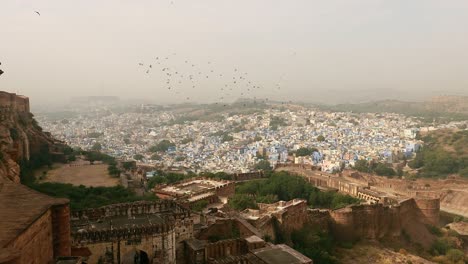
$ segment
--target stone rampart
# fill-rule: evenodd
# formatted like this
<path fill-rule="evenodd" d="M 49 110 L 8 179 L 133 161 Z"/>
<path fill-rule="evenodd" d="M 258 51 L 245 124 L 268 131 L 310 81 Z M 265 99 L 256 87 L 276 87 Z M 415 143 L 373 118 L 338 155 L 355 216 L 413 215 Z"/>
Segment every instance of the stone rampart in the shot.
<path fill-rule="evenodd" d="M 439 220 L 439 204 L 437 199 L 417 199 L 409 198 L 409 199 L 401 201 L 397 205 L 391 206 L 380 204 L 369 204 L 353 205 L 340 209 L 330 211 L 330 216 L 332 230 L 338 239 L 347 241 L 361 239 L 380 239 L 386 237 L 395 237 L 400 236 L 404 229 L 407 231 L 414 228 L 414 226 L 436 225 Z M 420 229 L 419 232 L 427 233 L 427 229 Z"/>
<path fill-rule="evenodd" d="M 171 200 L 160 200 L 156 201 L 143 201 L 131 203 L 126 203 L 116 204 L 105 206 L 98 208 L 72 212 L 72 220 L 96 220 L 100 219 L 113 217 L 118 216 L 128 216 L 146 214 L 163 213 L 167 212 L 174 216 L 177 219 L 181 219 L 190 217 L 190 211 L 175 202 Z"/>
<path fill-rule="evenodd" d="M 54 257 L 63 256 L 70 256 L 71 252 L 71 243 L 70 216 L 70 212 L 69 203 L 64 205 L 57 205 L 51 208 L 52 212 L 53 242 L 54 240 Z"/>
<path fill-rule="evenodd" d="M 17 95 L 14 93 L 10 93 L 2 91 L 0 91 L 0 109 L 7 109 L 10 111 L 18 112 L 23 113 L 29 113 L 30 110 L 29 99 L 28 97 Z"/>
<path fill-rule="evenodd" d="M 421 214 L 422 218 L 430 224 L 436 226 L 439 224 L 440 216 L 440 199 L 438 198 L 425 198 L 427 199 L 414 198 L 415 203 Z"/>
<path fill-rule="evenodd" d="M 246 240 L 242 239 L 229 239 L 211 243 L 205 244 L 205 259 L 210 260 L 219 259 L 228 256 L 236 256 L 246 254 L 248 251 Z"/>
<path fill-rule="evenodd" d="M 169 220 L 164 223 L 154 224 L 140 225 L 129 227 L 118 227 L 110 229 L 100 230 L 79 230 L 72 233 L 72 243 L 75 247 L 85 245 L 98 243 L 105 242 L 111 242 L 121 240 L 142 239 L 140 238 L 145 237 L 159 235 L 169 232 L 174 230 L 175 225 L 174 221 Z"/>
<path fill-rule="evenodd" d="M 237 181 L 247 181 L 251 180 L 260 179 L 265 177 L 264 171 L 254 171 L 256 172 L 240 173 L 231 174 L 232 180 Z"/>

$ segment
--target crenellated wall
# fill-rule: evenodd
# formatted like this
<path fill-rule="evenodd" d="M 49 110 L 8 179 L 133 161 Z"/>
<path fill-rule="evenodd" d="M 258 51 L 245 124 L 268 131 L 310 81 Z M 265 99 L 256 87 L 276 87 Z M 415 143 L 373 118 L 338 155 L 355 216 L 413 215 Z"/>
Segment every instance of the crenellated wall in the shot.
<path fill-rule="evenodd" d="M 176 263 L 176 259 L 183 257 L 176 255 L 177 251 L 182 252 L 183 245 L 182 241 L 193 237 L 193 221 L 190 217 L 190 211 L 171 200 L 160 200 L 156 201 L 143 201 L 110 205 L 98 208 L 72 212 L 72 224 L 74 228 L 72 235 L 73 251 L 90 251 L 91 255 L 88 263 L 97 263 L 100 258 L 105 258 L 107 252 L 114 256 L 114 262 L 125 257 L 133 257 L 135 250 L 145 252 L 153 263 Z M 158 216 L 155 221 L 131 222 L 135 218 L 146 219 L 146 216 L 141 218 L 141 214 L 153 217 Z M 98 225 L 103 222 L 110 225 Z M 96 229 L 95 224 L 102 227 Z M 127 223 L 125 219 L 129 219 Z"/>
<path fill-rule="evenodd" d="M 289 234 L 293 231 L 300 230 L 305 224 L 331 231 L 338 240 L 347 241 L 354 241 L 360 239 L 376 240 L 388 237 L 399 237 L 404 232 L 411 236 L 415 241 L 427 247 L 433 238 L 428 230 L 426 225 L 436 225 L 439 221 L 439 200 L 434 198 L 420 199 L 409 198 L 394 205 L 385 205 L 380 203 L 352 205 L 336 210 L 307 209 L 306 201 L 294 200 L 286 202 L 282 201 L 272 204 L 259 204 L 259 210 L 247 209 L 240 214 L 264 234 L 274 239 L 278 230 Z"/>
<path fill-rule="evenodd" d="M 14 112 L 29 113 L 30 111 L 29 98 L 24 96 L 18 95 L 14 93 L 10 93 L 2 91 L 0 91 L 0 109 L 9 111 Z"/>
<path fill-rule="evenodd" d="M 132 215 L 147 214 L 170 212 L 170 214 L 179 219 L 190 217 L 190 211 L 181 206 L 174 201 L 170 200 L 159 200 L 157 201 L 142 201 L 130 203 L 126 203 L 116 204 L 105 206 L 99 208 L 89 209 L 78 211 L 72 212 L 72 220 L 96 220 L 104 218 L 108 218 L 116 216 L 126 216 L 131 217 Z"/>
<path fill-rule="evenodd" d="M 260 179 L 265 177 L 264 171 L 253 171 L 255 172 L 239 173 L 231 174 L 232 180 L 237 181 L 247 181 L 251 180 Z"/>
<path fill-rule="evenodd" d="M 428 232 L 426 225 L 436 225 L 439 221 L 439 205 L 437 199 L 415 199 L 411 198 L 401 201 L 398 205 L 392 206 L 388 206 L 381 204 L 368 204 L 354 205 L 339 209 L 330 211 L 331 224 L 331 228 L 336 237 L 341 240 L 352 241 L 359 239 L 368 239 L 372 240 L 379 239 L 386 237 L 397 237 L 401 235 L 403 231 L 413 233 L 411 230 L 418 230 L 419 234 L 415 237 L 431 237 Z M 428 244 L 425 240 L 423 244 Z"/>

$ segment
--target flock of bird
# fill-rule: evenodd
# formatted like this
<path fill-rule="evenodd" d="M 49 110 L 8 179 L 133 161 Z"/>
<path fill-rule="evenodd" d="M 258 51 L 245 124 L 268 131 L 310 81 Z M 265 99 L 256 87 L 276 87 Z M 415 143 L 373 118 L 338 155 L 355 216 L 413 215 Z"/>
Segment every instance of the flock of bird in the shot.
<path fill-rule="evenodd" d="M 211 61 L 201 63 L 195 62 L 177 55 L 175 52 L 170 55 L 160 57 L 156 57 L 150 62 L 139 62 L 138 65 L 143 73 L 150 75 L 156 75 L 159 85 L 174 94 L 180 100 L 191 100 L 191 96 L 186 96 L 187 93 L 195 94 L 190 89 L 207 94 L 219 104 L 227 105 L 226 101 L 230 99 L 239 97 L 257 100 L 255 96 L 259 90 L 265 91 L 264 87 L 254 80 L 248 72 L 244 71 L 237 67 L 233 67 L 232 69 L 225 71 L 218 70 L 218 67 Z M 275 86 L 276 91 L 281 89 L 281 84 L 278 82 Z M 209 93 L 216 86 L 216 94 Z M 265 98 L 257 101 L 267 102 L 269 98 Z"/>
<path fill-rule="evenodd" d="M 157 57 L 149 63 L 137 63 L 147 75 L 158 73 L 161 86 L 166 87 L 167 90 L 177 95 L 181 95 L 189 92 L 185 89 L 197 89 L 200 93 L 205 88 L 211 86 L 216 86 L 217 94 L 209 94 L 216 96 L 215 100 L 217 104 L 227 105 L 226 101 L 230 99 L 239 97 L 257 100 L 254 94 L 259 90 L 264 88 L 253 80 L 248 73 L 236 67 L 229 71 L 225 72 L 218 71 L 213 63 L 210 61 L 203 63 L 196 63 L 187 59 L 179 58 L 175 52 L 169 56 Z M 281 81 L 283 77 L 280 77 L 280 79 L 273 89 L 277 90 L 281 90 Z M 178 99 L 192 100 L 189 95 Z M 267 102 L 270 99 L 266 98 L 257 101 Z M 33 11 L 39 16 L 41 16 L 40 11 Z M 5 72 L 0 69 L 0 76 Z"/>

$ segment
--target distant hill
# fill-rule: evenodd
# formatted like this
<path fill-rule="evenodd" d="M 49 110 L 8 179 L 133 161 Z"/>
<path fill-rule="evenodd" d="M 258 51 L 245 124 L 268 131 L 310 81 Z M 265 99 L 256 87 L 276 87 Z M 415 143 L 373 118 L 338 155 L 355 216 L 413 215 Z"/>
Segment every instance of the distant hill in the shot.
<path fill-rule="evenodd" d="M 83 96 L 81 97 L 75 97 L 71 98 L 71 102 L 76 103 L 115 103 L 120 101 L 119 97 L 115 96 Z"/>
<path fill-rule="evenodd" d="M 330 106 L 324 105 L 319 106 L 322 110 L 341 111 L 350 111 L 358 113 L 363 113 L 367 112 L 374 113 L 390 112 L 425 118 L 428 121 L 432 121 L 432 119 L 441 120 L 468 120 L 468 96 L 440 96 L 431 98 L 431 100 L 422 102 L 409 102 L 394 100 L 387 100 L 353 104 L 339 104 Z"/>

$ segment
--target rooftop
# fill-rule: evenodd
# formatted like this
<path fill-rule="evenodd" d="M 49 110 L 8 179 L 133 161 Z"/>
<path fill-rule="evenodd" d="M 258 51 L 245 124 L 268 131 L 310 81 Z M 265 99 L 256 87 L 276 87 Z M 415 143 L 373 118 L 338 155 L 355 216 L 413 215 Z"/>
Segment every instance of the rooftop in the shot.
<path fill-rule="evenodd" d="M 173 193 L 179 195 L 191 195 L 215 188 L 226 185 L 228 183 L 224 181 L 209 180 L 207 179 L 194 179 L 196 180 L 191 180 L 186 182 L 175 185 L 168 186 L 161 189 L 159 190 L 166 192 Z"/>
<path fill-rule="evenodd" d="M 51 207 L 55 205 L 69 204 L 68 199 L 60 198 L 53 198 L 35 191 L 23 185 L 6 181 L 0 183 L 0 249 L 6 246 L 30 226 L 34 222 L 39 218 Z"/>

